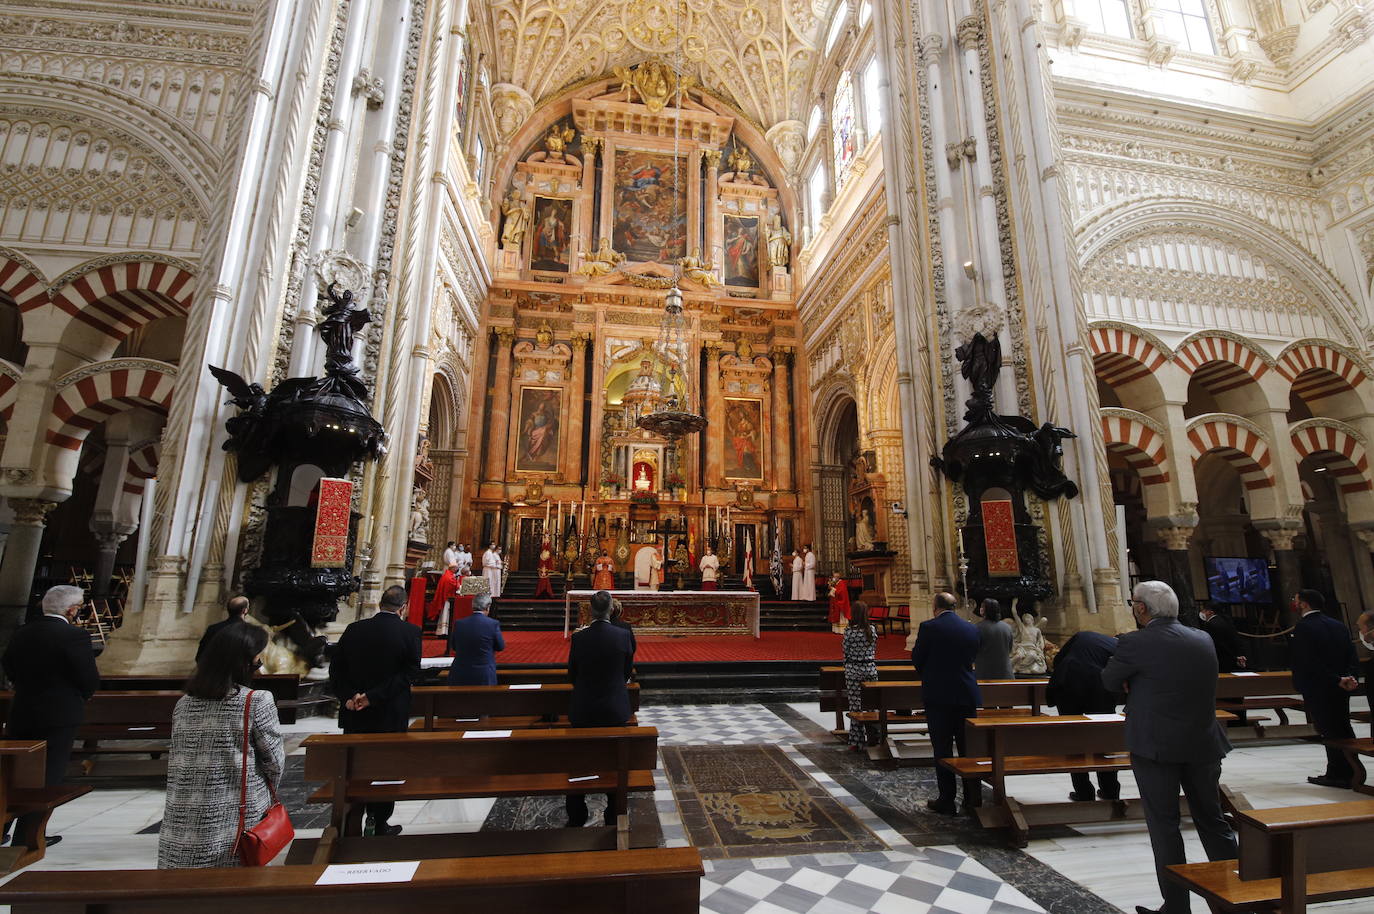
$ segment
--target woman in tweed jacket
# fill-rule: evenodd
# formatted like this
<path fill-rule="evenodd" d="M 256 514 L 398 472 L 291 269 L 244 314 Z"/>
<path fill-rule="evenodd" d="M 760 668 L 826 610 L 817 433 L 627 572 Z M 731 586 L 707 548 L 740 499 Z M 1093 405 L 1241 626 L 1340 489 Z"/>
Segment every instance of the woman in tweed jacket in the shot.
<path fill-rule="evenodd" d="M 250 624 L 227 627 L 213 638 L 175 709 L 164 813 L 159 840 L 158 868 L 226 867 L 240 865 L 232 850 L 238 835 L 244 713 L 252 675 L 261 664 L 260 655 L 267 643 L 266 631 Z M 245 828 L 259 823 L 271 805 L 268 783 L 277 786 L 284 765 L 284 752 L 273 695 L 264 689 L 252 693 Z"/>

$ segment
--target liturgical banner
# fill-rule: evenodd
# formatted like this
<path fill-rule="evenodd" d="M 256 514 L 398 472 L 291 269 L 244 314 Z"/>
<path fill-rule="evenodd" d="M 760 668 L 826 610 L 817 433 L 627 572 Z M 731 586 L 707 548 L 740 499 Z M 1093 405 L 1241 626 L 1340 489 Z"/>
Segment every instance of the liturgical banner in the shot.
<path fill-rule="evenodd" d="M 346 565 L 346 561 L 353 482 L 345 479 L 322 478 L 319 483 L 319 493 L 311 557 L 311 567 L 340 567 Z"/>
<path fill-rule="evenodd" d="M 993 577 L 1014 577 L 1020 575 L 1012 502 L 1008 500 L 990 500 L 982 502 L 983 533 L 987 558 L 988 576 Z"/>

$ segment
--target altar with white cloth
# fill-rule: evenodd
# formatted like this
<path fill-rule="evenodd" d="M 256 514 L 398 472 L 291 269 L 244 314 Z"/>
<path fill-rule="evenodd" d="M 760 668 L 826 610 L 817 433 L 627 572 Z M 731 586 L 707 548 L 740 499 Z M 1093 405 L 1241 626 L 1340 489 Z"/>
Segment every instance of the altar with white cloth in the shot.
<path fill-rule="evenodd" d="M 623 605 L 622 619 L 634 627 L 637 634 L 719 635 L 730 634 L 760 636 L 760 608 L 759 593 L 752 591 L 654 591 L 616 590 L 609 593 Z M 591 620 L 590 600 L 596 590 L 575 590 L 565 593 L 565 638 L 577 627 L 588 624 Z"/>

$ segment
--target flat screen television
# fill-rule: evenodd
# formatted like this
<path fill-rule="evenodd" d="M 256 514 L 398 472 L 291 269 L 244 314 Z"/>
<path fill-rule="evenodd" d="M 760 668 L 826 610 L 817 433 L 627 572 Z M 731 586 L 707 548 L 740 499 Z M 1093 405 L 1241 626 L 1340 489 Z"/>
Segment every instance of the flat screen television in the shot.
<path fill-rule="evenodd" d="M 1267 604 L 1273 602 L 1267 560 L 1256 558 L 1205 557 L 1209 599 L 1214 602 L 1236 604 L 1246 603 Z"/>

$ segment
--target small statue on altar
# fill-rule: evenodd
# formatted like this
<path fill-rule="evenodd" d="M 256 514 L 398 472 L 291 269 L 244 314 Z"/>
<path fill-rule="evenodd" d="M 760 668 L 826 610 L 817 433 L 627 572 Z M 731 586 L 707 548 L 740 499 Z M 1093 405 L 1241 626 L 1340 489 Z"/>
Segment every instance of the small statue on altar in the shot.
<path fill-rule="evenodd" d="M 634 481 L 634 489 L 637 491 L 646 492 L 650 490 L 652 483 L 647 471 L 647 465 L 640 463 L 638 473 Z"/>
<path fill-rule="evenodd" d="M 1047 664 L 1045 650 L 1045 641 L 1039 627 L 1049 621 L 1044 616 L 1038 619 L 1031 613 L 1016 614 L 1014 608 L 1011 617 L 1015 629 L 1011 657 L 1013 672 L 1019 674 L 1043 675 L 1047 670 Z"/>
<path fill-rule="evenodd" d="M 608 238 L 602 237 L 596 251 L 586 254 L 584 262 L 577 270 L 578 273 L 589 277 L 595 277 L 605 275 L 611 272 L 625 260 L 625 255 L 612 249 Z"/>
<path fill-rule="evenodd" d="M 518 251 L 530 222 L 530 215 L 518 189 L 512 187 L 500 207 L 505 217 L 505 221 L 501 236 L 502 249 Z"/>
<path fill-rule="evenodd" d="M 591 586 L 593 590 L 615 590 L 614 574 L 616 569 L 608 553 L 603 549 L 593 567 Z"/>
<path fill-rule="evenodd" d="M 684 539 L 680 537 L 673 555 L 674 567 L 676 574 L 676 590 L 685 590 L 685 582 L 686 574 L 690 566 L 690 556 Z"/>
<path fill-rule="evenodd" d="M 701 590 L 706 591 L 717 591 L 717 581 L 719 566 L 719 560 L 709 545 L 705 547 L 704 553 L 699 563 L 699 569 L 701 573 L 702 583 Z"/>
<path fill-rule="evenodd" d="M 539 598 L 554 599 L 551 580 L 554 564 L 552 548 L 550 543 L 546 538 L 542 544 L 538 564 L 538 581 L 534 597 Z"/>

